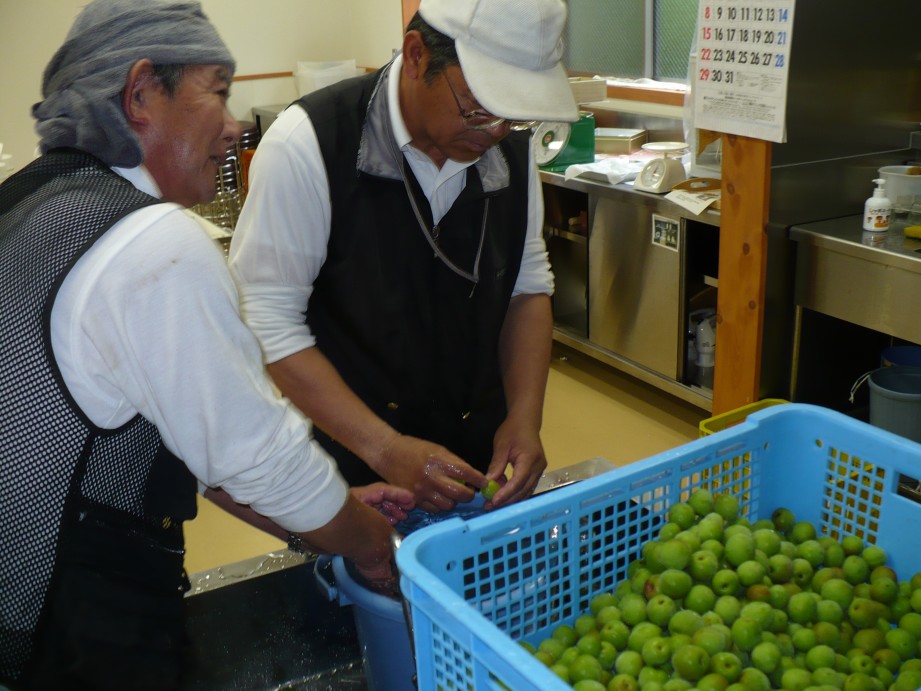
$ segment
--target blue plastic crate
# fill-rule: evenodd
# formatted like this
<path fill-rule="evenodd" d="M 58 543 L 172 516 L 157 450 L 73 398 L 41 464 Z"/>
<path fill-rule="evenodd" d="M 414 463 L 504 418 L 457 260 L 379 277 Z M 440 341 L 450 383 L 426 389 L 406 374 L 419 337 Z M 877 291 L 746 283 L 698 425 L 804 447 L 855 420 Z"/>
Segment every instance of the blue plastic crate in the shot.
<path fill-rule="evenodd" d="M 684 500 L 698 487 L 739 496 L 742 514 L 753 520 L 766 517 L 779 505 L 793 509 L 798 519 L 812 521 L 822 534 L 840 538 L 851 533 L 886 548 L 899 577 L 906 579 L 921 569 L 921 550 L 904 533 L 921 522 L 921 509 L 916 494 L 904 491 L 905 477 L 921 477 L 921 445 L 827 409 L 792 403 L 751 414 L 745 422 L 652 457 L 468 521 L 452 519 L 407 536 L 397 556 L 402 589 L 411 606 L 420 690 L 466 690 L 565 691 L 570 688 L 516 643 L 524 640 L 536 645 L 561 624 L 586 611 L 594 594 L 614 589 L 645 542 L 656 537 L 671 503 Z"/>

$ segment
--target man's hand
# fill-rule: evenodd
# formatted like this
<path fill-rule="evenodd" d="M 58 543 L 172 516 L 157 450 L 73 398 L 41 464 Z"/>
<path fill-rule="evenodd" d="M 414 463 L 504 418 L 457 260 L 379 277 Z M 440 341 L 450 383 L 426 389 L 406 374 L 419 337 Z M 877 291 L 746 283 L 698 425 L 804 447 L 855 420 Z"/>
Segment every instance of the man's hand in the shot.
<path fill-rule="evenodd" d="M 392 588 L 396 580 L 392 565 L 391 525 L 378 511 L 358 499 L 354 494 L 350 492 L 343 507 L 328 523 L 317 529 L 299 534 L 316 552 L 338 554 L 353 561 L 358 571 L 376 591 L 385 591 Z"/>
<path fill-rule="evenodd" d="M 389 597 L 397 597 L 400 595 L 399 584 L 399 575 L 394 562 L 391 558 L 387 563 L 382 563 L 372 567 L 363 566 L 356 563 L 355 567 L 364 580 L 367 586 L 372 592 Z"/>
<path fill-rule="evenodd" d="M 508 417 L 500 426 L 495 435 L 493 456 L 487 475 L 489 479 L 496 480 L 503 485 L 484 506 L 488 509 L 520 501 L 531 496 L 547 465 L 539 434 L 527 425 L 519 423 Z M 505 472 L 509 465 L 513 470 L 511 477 L 505 482 Z"/>
<path fill-rule="evenodd" d="M 405 520 L 409 511 L 414 508 L 415 504 L 412 492 L 403 488 L 380 482 L 360 487 L 352 487 L 350 490 L 353 496 L 363 503 L 377 509 L 393 525 Z"/>
<path fill-rule="evenodd" d="M 470 502 L 474 497 L 475 490 L 486 486 L 488 482 L 486 477 L 441 445 L 411 436 L 395 435 L 383 450 L 381 461 L 374 469 L 390 483 L 411 491 L 419 508 L 432 513 L 452 509 L 458 503 Z"/>

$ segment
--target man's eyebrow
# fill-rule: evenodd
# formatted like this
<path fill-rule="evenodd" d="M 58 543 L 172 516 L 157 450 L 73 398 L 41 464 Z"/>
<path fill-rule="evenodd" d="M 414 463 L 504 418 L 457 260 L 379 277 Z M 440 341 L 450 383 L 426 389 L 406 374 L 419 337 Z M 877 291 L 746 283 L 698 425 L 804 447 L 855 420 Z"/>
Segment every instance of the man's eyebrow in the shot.
<path fill-rule="evenodd" d="M 226 67 L 220 66 L 217 70 L 217 77 L 229 85 L 232 81 L 232 77 L 229 71 Z"/>

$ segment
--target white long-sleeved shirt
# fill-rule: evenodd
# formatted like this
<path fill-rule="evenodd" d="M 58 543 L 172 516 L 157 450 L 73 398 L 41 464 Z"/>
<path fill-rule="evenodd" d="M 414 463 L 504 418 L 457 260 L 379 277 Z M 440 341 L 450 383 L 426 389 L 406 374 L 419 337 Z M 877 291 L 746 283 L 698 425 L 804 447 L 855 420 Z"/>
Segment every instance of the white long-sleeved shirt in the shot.
<path fill-rule="evenodd" d="M 66 384 L 76 402 L 94 424 L 107 429 L 117 428 L 139 413 L 157 427 L 167 448 L 184 461 L 201 484 L 219 488 L 291 531 L 309 531 L 329 522 L 345 502 L 347 487 L 331 460 L 310 438 L 310 423 L 292 406 L 276 396 L 263 368 L 259 344 L 240 319 L 236 291 L 221 253 L 203 227 L 206 222 L 174 204 L 163 203 L 137 210 L 118 222 L 82 256 L 62 284 L 51 313 L 52 348 Z M 144 192 L 160 197 L 155 183 L 144 168 L 115 170 Z"/>
<path fill-rule="evenodd" d="M 313 285 L 325 261 L 330 231 L 330 193 L 326 170 L 313 125 L 303 108 L 292 106 L 279 115 L 260 142 L 251 165 L 247 199 L 234 231 L 229 263 L 239 288 L 243 316 L 261 342 L 266 362 L 272 363 L 317 344 L 304 320 Z M 396 56 L 387 82 L 389 115 L 393 133 L 431 207 L 435 224 L 446 214 L 465 186 L 467 168 L 475 163 L 447 160 L 440 169 L 410 142 L 411 138 L 400 111 L 398 90 L 403 56 Z M 552 294 L 554 286 L 543 235 L 543 203 L 537 165 L 529 156 L 528 224 L 520 271 L 512 295 L 541 293 Z"/>

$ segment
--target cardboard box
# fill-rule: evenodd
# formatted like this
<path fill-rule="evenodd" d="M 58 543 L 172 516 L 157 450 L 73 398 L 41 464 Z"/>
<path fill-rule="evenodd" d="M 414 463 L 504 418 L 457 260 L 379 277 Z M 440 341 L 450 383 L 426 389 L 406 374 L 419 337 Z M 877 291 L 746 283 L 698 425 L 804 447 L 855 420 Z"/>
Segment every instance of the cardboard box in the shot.
<path fill-rule="evenodd" d="M 606 80 L 600 78 L 570 77 L 569 80 L 571 89 L 577 104 L 596 102 L 605 100 L 607 97 L 607 85 Z"/>

